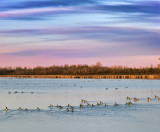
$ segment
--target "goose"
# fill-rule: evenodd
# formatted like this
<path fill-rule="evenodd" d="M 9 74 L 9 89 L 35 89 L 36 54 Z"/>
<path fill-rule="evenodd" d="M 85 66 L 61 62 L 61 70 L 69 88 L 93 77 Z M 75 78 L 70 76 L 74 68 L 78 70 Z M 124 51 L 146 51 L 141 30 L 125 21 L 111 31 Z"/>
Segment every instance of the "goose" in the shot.
<path fill-rule="evenodd" d="M 5 109 L 6 113 L 8 110 L 7 106 Z"/>
<path fill-rule="evenodd" d="M 71 110 L 76 109 L 72 106 L 71 106 Z"/>
<path fill-rule="evenodd" d="M 155 99 L 158 99 L 158 96 L 155 95 Z"/>
<path fill-rule="evenodd" d="M 97 107 L 98 106 L 101 104 L 97 103 Z"/>
<path fill-rule="evenodd" d="M 80 107 L 83 107 L 85 105 L 80 104 Z"/>
<path fill-rule="evenodd" d="M 78 107 L 81 109 L 84 107 L 82 106 Z"/>
<path fill-rule="evenodd" d="M 71 105 L 69 103 L 67 107 L 71 107 Z"/>
<path fill-rule="evenodd" d="M 132 100 L 130 99 L 132 98 L 127 96 L 127 100 Z"/>
<path fill-rule="evenodd" d="M 115 101 L 115 106 L 118 106 L 119 104 L 118 105 Z"/>
<path fill-rule="evenodd" d="M 28 111 L 27 107 L 25 110 L 26 111 Z"/>
<path fill-rule="evenodd" d="M 130 105 L 133 105 L 133 103 L 131 101 L 126 104 Z"/>
<path fill-rule="evenodd" d="M 50 106 L 48 107 L 52 108 L 54 106 L 50 104 Z"/>
<path fill-rule="evenodd" d="M 108 106 L 105 102 L 104 106 Z"/>
<path fill-rule="evenodd" d="M 57 105 L 58 108 L 61 108 L 61 105 Z"/>
<path fill-rule="evenodd" d="M 82 99 L 81 101 L 82 103 L 86 103 L 87 101 Z"/>
<path fill-rule="evenodd" d="M 94 107 L 96 106 L 92 104 L 92 107 Z"/>
<path fill-rule="evenodd" d="M 103 103 L 101 100 L 99 104 L 102 105 Z"/>
<path fill-rule="evenodd" d="M 134 99 L 135 103 L 137 101 L 139 101 L 139 98 L 138 100 L 135 96 Z"/>
<path fill-rule="evenodd" d="M 151 100 L 152 99 L 148 97 L 147 99 L 149 103 Z"/>
<path fill-rule="evenodd" d="M 61 106 L 58 108 L 63 109 L 63 107 Z"/>
<path fill-rule="evenodd" d="M 40 109 L 41 108 L 37 107 L 37 111 L 40 111 Z"/>
<path fill-rule="evenodd" d="M 14 91 L 15 94 L 19 92 L 18 91 Z"/>
<path fill-rule="evenodd" d="M 20 111 L 23 109 L 20 107 L 17 109 Z"/>
<path fill-rule="evenodd" d="M 67 112 L 70 110 L 67 108 L 66 111 Z"/>

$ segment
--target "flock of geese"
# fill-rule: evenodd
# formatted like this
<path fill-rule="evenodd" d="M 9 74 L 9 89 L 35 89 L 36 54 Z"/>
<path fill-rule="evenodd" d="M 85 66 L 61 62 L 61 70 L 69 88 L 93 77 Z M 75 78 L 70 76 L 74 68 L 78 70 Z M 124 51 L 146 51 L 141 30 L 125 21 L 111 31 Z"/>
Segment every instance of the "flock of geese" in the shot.
<path fill-rule="evenodd" d="M 105 103 L 104 104 L 101 100 L 100 102 L 96 104 L 91 104 L 87 102 L 89 101 L 82 99 L 80 105 L 79 104 L 79 109 L 83 109 L 85 106 L 89 106 L 94 107 L 102 105 L 105 107 L 109 106 Z M 126 105 L 133 105 L 133 103 L 131 101 L 133 100 L 135 102 L 139 101 L 139 99 L 135 97 L 133 98 L 132 98 L 128 96 L 126 98 L 127 100 Z M 69 112 L 74 112 L 75 107 L 69 104 L 68 103 L 67 108 L 65 107 L 65 111 L 67 112 L 71 111 Z M 64 107 L 63 107 L 60 105 L 53 106 L 51 103 L 48 107 L 51 108 L 56 107 L 60 109 L 64 109 Z M 23 110 L 27 112 L 28 111 L 29 111 L 27 108 L 23 109 L 20 107 L 19 106 L 18 110 L 21 111 Z M 160 100 L 160 97 L 156 95 L 153 97 L 158 100 Z M 149 102 L 152 100 L 149 96 L 147 99 L 148 103 Z M 117 107 L 119 106 L 119 104 L 115 102 L 114 106 Z M 38 106 L 36 109 L 36 111 L 40 111 L 41 110 Z M 6 105 L 5 110 L 7 112 L 9 110 L 7 106 Z"/>
<path fill-rule="evenodd" d="M 15 91 L 13 92 L 14 94 L 22 93 L 20 94 L 27 93 L 29 92 L 20 91 L 22 92 Z M 8 90 L 8 94 L 12 94 L 13 93 L 12 92 L 9 91 Z M 35 92 L 30 92 L 32 94 Z"/>

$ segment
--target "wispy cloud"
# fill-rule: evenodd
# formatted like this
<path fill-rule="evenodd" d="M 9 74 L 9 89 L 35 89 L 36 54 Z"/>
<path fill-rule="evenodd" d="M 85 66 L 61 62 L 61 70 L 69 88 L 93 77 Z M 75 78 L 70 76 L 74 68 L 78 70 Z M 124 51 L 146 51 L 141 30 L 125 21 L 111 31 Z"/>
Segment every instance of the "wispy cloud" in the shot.
<path fill-rule="evenodd" d="M 27 15 L 40 14 L 45 13 L 56 12 L 57 13 L 70 11 L 73 9 L 71 8 L 39 8 L 35 9 L 30 9 L 18 10 L 8 11 L 0 12 L 0 18 L 13 17 L 22 16 Z"/>
<path fill-rule="evenodd" d="M 70 28 L 72 27 L 66 28 L 58 28 L 46 29 L 18 30 L 14 30 L 6 32 L 2 32 L 0 33 L 19 34 L 24 35 L 29 34 L 44 35 L 49 34 L 60 35 L 65 35 L 69 36 L 68 38 L 61 40 L 61 42 L 57 42 L 57 40 L 53 39 L 49 40 L 55 43 L 60 44 L 63 40 L 63 42 L 70 40 L 74 39 L 81 40 L 91 40 L 97 42 L 97 46 L 93 46 L 92 44 L 89 44 L 91 47 L 84 46 L 84 48 L 76 48 L 77 46 L 73 44 L 72 44 L 71 48 L 66 45 L 60 48 L 51 48 L 47 49 L 49 47 L 45 46 L 46 49 L 29 50 L 22 50 L 11 53 L 7 53 L 7 55 L 18 56 L 38 56 L 40 55 L 52 57 L 62 58 L 66 57 L 67 58 L 90 58 L 97 57 L 118 56 L 127 56 L 154 55 L 158 55 L 159 53 L 160 47 L 159 42 L 160 44 L 160 33 L 159 31 L 155 31 L 143 29 L 134 28 L 130 27 L 105 27 L 101 26 L 101 27 L 96 26 L 94 27 L 88 27 Z M 101 46 L 101 42 L 106 43 L 102 45 Z M 88 43 L 84 44 L 82 45 L 88 45 Z"/>
<path fill-rule="evenodd" d="M 14 30 L 10 30 L 0 31 L 0 34 L 17 35 L 27 36 L 26 35 L 30 36 L 31 35 L 35 36 L 36 35 L 40 36 L 43 35 L 57 35 L 62 36 L 60 35 L 67 36 L 69 37 L 61 39 L 63 41 L 69 40 L 73 40 L 78 39 L 76 40 L 83 39 L 94 40 L 98 42 L 98 41 L 111 42 L 117 41 L 120 42 L 126 42 L 130 43 L 131 42 L 134 44 L 141 46 L 147 45 L 151 45 L 152 42 L 152 44 L 151 48 L 157 47 L 155 48 L 160 48 L 160 44 L 159 46 L 160 40 L 160 30 L 145 29 L 141 28 L 125 27 L 121 27 L 115 26 L 117 27 L 105 26 L 92 26 L 88 27 L 80 27 L 56 28 L 32 29 L 28 29 Z M 49 40 L 52 41 L 57 41 L 57 39 L 53 39 L 53 38 Z"/>
<path fill-rule="evenodd" d="M 28 29 L 6 30 L 0 30 L 0 33 L 5 33 L 10 34 L 14 33 L 15 35 L 15 33 L 19 34 L 17 33 L 24 34 L 22 33 L 27 34 L 34 33 L 38 35 L 39 34 L 75 34 L 92 33 L 100 32 L 103 33 L 111 33 L 113 32 L 118 34 L 120 33 L 122 34 L 123 32 L 125 36 L 125 33 L 128 33 L 127 35 L 129 35 L 129 33 L 136 33 L 138 32 L 139 33 L 147 32 L 160 33 L 160 30 L 158 30 L 146 29 L 142 27 L 143 28 L 139 28 L 124 26 L 85 26 L 83 27 L 67 27 L 63 28 L 65 27 L 59 28 L 61 27 L 55 28 L 57 27 L 53 28 L 42 28 Z"/>
<path fill-rule="evenodd" d="M 108 12 L 117 12 L 132 13 L 143 13 L 150 14 L 159 15 L 160 11 L 160 3 L 159 1 L 155 1 L 153 2 L 146 2 L 140 3 L 142 2 L 131 3 L 127 5 L 126 4 L 112 5 L 98 5 L 88 8 L 89 9 L 93 10 L 97 11 L 96 10 Z"/>
<path fill-rule="evenodd" d="M 7 9 L 5 10 L 9 9 L 7 10 L 14 9 L 24 9 L 37 8 L 52 7 L 59 7 L 72 6 L 76 6 L 89 4 L 93 4 L 97 3 L 96 0 L 28 0 L 30 1 L 26 0 L 19 0 L 12 3 L 10 1 L 6 0 L 6 2 L 2 2 L 1 6 L 0 4 L 1 10 L 4 9 L 4 10 Z"/>
<path fill-rule="evenodd" d="M 31 57 L 41 58 L 38 56 L 45 56 L 45 58 L 79 58 L 84 59 L 100 57 L 104 57 L 136 56 L 159 55 L 160 47 L 160 28 L 159 24 L 160 20 L 160 0 L 123 0 L 125 1 L 117 0 L 46 0 L 15 0 L 12 2 L 9 0 L 1 0 L 0 9 L 0 34 L 1 44 L 0 42 L 1 52 L 0 56 L 12 56 L 16 58 Z"/>
<path fill-rule="evenodd" d="M 61 13 L 107 13 L 111 12 L 118 13 L 126 13 L 128 14 L 133 13 L 137 13 L 141 16 L 149 17 L 154 16 L 159 16 L 160 12 L 160 2 L 158 1 L 144 2 L 135 1 L 131 1 L 127 4 L 122 3 L 124 2 L 119 2 L 115 4 L 111 4 L 107 3 L 103 4 L 101 0 L 100 1 L 94 0 L 68 0 L 70 1 L 62 0 L 49 0 L 45 1 L 41 0 L 43 1 L 32 1 L 14 2 L 17 4 L 12 4 L 8 6 L 9 5 L 6 6 L 2 4 L 1 8 L 0 17 L 1 18 L 9 18 L 13 19 L 15 16 L 15 19 L 18 19 L 18 16 L 23 19 L 23 16 L 27 16 L 28 20 L 30 17 L 33 21 L 32 17 L 33 13 L 35 15 L 35 19 L 39 14 L 43 15 L 40 17 L 57 14 L 57 15 Z"/>
<path fill-rule="evenodd" d="M 102 57 L 107 57 L 124 56 L 138 56 L 153 55 L 157 55 L 159 54 L 159 50 L 152 50 L 149 48 L 144 47 L 140 46 L 138 48 L 138 46 L 122 44 L 116 44 L 118 45 L 104 46 L 88 48 L 80 48 L 82 49 L 76 48 L 65 48 L 61 49 L 57 48 L 42 49 L 32 50 L 23 50 L 15 52 L 5 53 L 1 53 L 0 55 L 18 56 L 45 56 L 51 58 L 49 57 L 60 58 L 85 58 Z"/>

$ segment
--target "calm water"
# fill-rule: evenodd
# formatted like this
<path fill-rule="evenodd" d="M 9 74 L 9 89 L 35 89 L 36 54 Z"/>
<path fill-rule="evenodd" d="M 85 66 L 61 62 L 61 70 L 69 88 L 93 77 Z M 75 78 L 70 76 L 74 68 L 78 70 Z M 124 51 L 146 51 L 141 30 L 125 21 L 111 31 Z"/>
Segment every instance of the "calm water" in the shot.
<path fill-rule="evenodd" d="M 105 132 L 107 131 L 112 132 L 159 132 L 160 130 L 159 121 L 160 123 L 160 100 L 154 99 L 154 95 L 160 96 L 160 80 L 104 80 L 76 79 L 24 79 L 4 78 L 0 78 L 0 131 L 9 132 L 52 132 L 50 131 L 59 132 L 98 132 L 96 131 Z M 110 106 L 106 107 L 104 105 L 93 107 L 89 106 L 85 106 L 83 109 L 79 109 L 79 104 L 81 103 L 81 99 L 85 99 L 91 104 L 95 104 L 101 101 L 108 104 Z M 126 96 L 135 97 L 139 98 L 141 100 L 138 102 L 131 101 L 135 104 L 131 106 L 126 105 Z M 75 107 L 74 112 L 66 112 L 66 105 L 70 104 Z M 51 108 L 47 107 L 51 104 L 56 105 L 61 105 L 65 108 L 61 109 L 55 107 Z M 20 107 L 29 109 L 29 111 L 20 111 L 16 110 Z M 151 102 L 147 101 L 148 96 L 152 98 Z M 4 110 L 6 105 L 9 109 L 7 112 Z M 120 105 L 117 107 L 113 105 L 116 102 Z M 42 110 L 36 111 L 37 106 Z M 9 90 L 11 93 L 7 94 Z M 14 93 L 16 91 L 19 93 Z M 114 88 L 118 88 L 117 90 Z"/>

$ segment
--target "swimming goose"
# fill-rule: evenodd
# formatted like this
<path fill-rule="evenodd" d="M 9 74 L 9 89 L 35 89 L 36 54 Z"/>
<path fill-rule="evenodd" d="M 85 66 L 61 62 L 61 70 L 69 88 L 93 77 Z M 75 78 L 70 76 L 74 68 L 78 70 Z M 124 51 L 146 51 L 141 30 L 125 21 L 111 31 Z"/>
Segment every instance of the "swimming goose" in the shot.
<path fill-rule="evenodd" d="M 71 106 L 71 110 L 76 109 L 72 106 Z"/>
<path fill-rule="evenodd" d="M 149 103 L 151 100 L 152 99 L 148 97 L 147 99 Z"/>
<path fill-rule="evenodd" d="M 80 104 L 80 107 L 83 107 L 85 105 Z"/>
<path fill-rule="evenodd" d="M 135 96 L 134 99 L 135 103 L 137 101 L 139 101 L 139 98 L 138 100 Z"/>
<path fill-rule="evenodd" d="M 19 92 L 18 91 L 14 91 L 15 94 Z"/>
<path fill-rule="evenodd" d="M 78 107 L 81 109 L 84 107 L 82 106 Z"/>
<path fill-rule="evenodd" d="M 5 109 L 6 113 L 8 110 L 7 106 Z"/>
<path fill-rule="evenodd" d="M 97 107 L 98 106 L 101 104 L 97 103 Z"/>
<path fill-rule="evenodd" d="M 155 95 L 155 99 L 158 99 L 158 96 Z"/>
<path fill-rule="evenodd" d="M 17 109 L 20 111 L 23 109 L 20 107 Z"/>
<path fill-rule="evenodd" d="M 40 108 L 38 106 L 36 110 L 39 111 L 40 111 Z"/>
<path fill-rule="evenodd" d="M 67 107 L 71 107 L 71 105 L 69 103 Z"/>
<path fill-rule="evenodd" d="M 127 96 L 127 100 L 132 100 L 130 99 L 132 98 Z"/>
<path fill-rule="evenodd" d="M 86 103 L 87 101 L 82 99 L 81 101 L 82 103 Z"/>
<path fill-rule="evenodd" d="M 67 108 L 66 111 L 67 112 L 70 110 Z"/>
<path fill-rule="evenodd" d="M 102 105 L 103 103 L 101 100 L 99 104 Z"/>
<path fill-rule="evenodd" d="M 125 103 L 128 105 L 132 105 L 134 104 L 130 101 L 131 102 Z"/>
<path fill-rule="evenodd" d="M 27 107 L 25 110 L 26 111 L 28 111 Z"/>
<path fill-rule="evenodd" d="M 61 106 L 58 107 L 61 109 L 63 109 L 63 107 Z"/>
<path fill-rule="evenodd" d="M 94 107 L 96 106 L 92 104 L 92 107 Z"/>
<path fill-rule="evenodd" d="M 50 106 L 48 107 L 52 108 L 54 106 L 50 104 Z"/>
<path fill-rule="evenodd" d="M 108 106 L 105 102 L 104 106 Z"/>
<path fill-rule="evenodd" d="M 118 105 L 115 101 L 115 106 L 118 106 L 119 104 Z"/>

